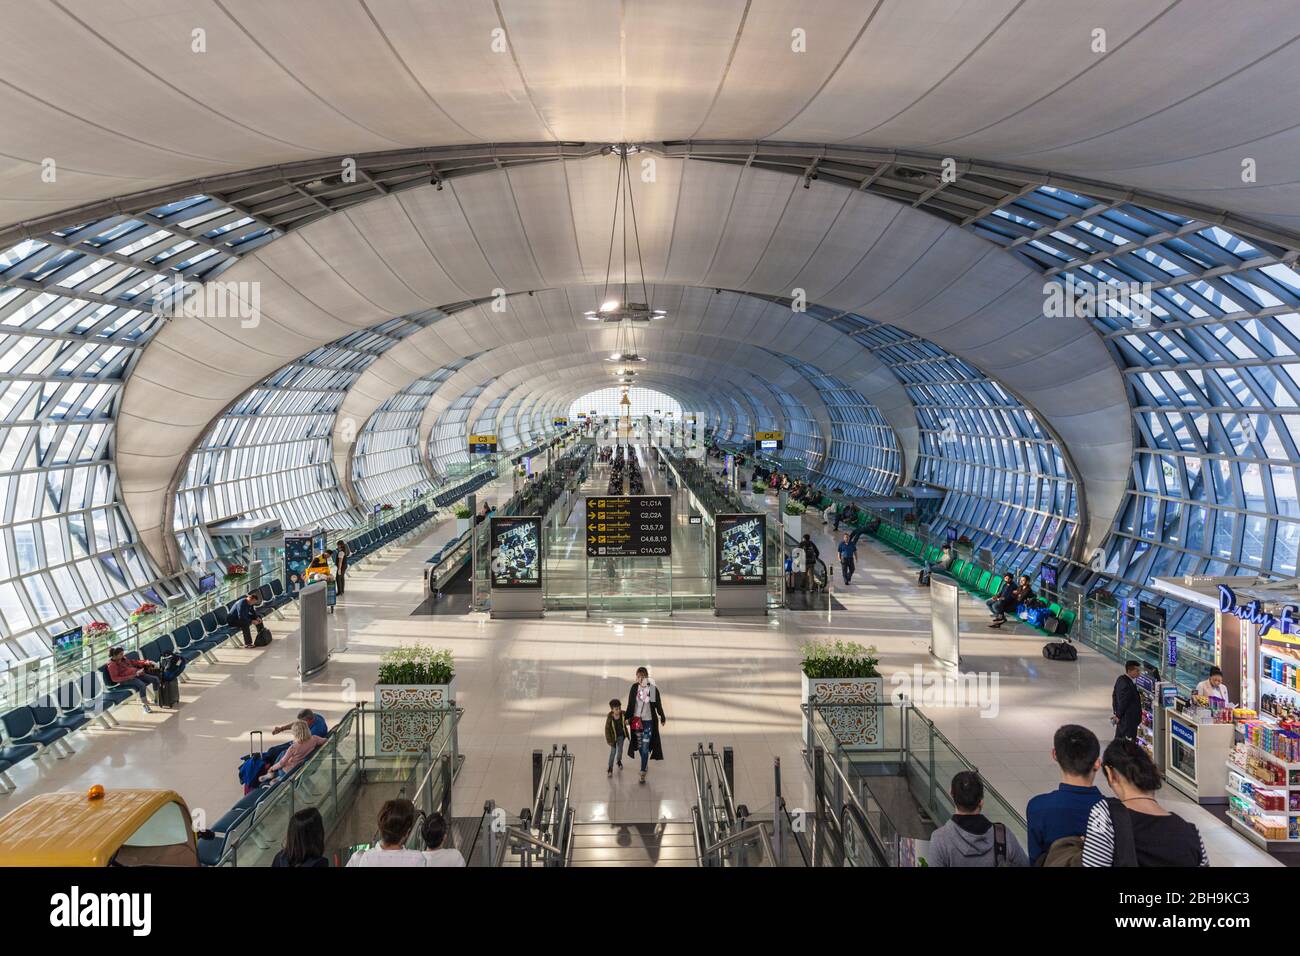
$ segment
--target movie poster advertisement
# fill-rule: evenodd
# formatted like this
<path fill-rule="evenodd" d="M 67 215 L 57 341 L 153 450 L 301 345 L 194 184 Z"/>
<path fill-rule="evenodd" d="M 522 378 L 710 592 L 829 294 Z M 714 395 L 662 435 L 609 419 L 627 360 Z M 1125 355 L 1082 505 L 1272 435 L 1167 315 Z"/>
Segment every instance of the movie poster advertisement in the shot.
<path fill-rule="evenodd" d="M 542 584 L 541 571 L 541 532 L 542 520 L 540 516 L 493 516 L 490 520 L 490 568 L 491 588 L 497 589 L 540 588 Z"/>
<path fill-rule="evenodd" d="M 766 518 L 764 514 L 717 515 L 715 530 L 715 556 L 716 582 L 718 586 L 763 585 L 767 584 Z"/>

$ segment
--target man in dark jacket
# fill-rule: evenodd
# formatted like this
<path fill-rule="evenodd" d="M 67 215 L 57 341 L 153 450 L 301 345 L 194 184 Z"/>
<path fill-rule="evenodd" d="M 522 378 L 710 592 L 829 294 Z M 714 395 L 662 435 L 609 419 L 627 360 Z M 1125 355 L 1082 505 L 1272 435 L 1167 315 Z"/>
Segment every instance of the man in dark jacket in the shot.
<path fill-rule="evenodd" d="M 1141 703 L 1140 696 L 1135 680 L 1140 671 L 1140 661 L 1128 660 L 1125 665 L 1125 673 L 1120 676 L 1115 683 L 1112 695 L 1112 722 L 1116 727 L 1116 738 L 1134 740 L 1136 736 L 1141 717 Z"/>
<path fill-rule="evenodd" d="M 814 585 L 816 563 L 819 558 L 819 548 L 812 540 L 810 534 L 805 533 L 799 545 L 805 552 L 806 558 L 806 564 L 804 589 L 811 592 Z"/>
<path fill-rule="evenodd" d="M 251 630 L 255 625 L 261 624 L 262 618 L 256 607 L 260 602 L 260 596 L 254 591 L 233 604 L 228 613 L 228 623 L 233 627 L 239 628 L 242 632 L 244 647 L 253 647 L 253 640 Z"/>

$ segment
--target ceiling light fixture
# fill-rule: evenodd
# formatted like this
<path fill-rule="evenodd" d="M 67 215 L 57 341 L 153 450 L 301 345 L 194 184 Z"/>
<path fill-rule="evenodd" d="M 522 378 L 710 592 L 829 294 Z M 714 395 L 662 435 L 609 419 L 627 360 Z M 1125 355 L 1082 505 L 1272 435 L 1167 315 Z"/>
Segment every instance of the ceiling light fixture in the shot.
<path fill-rule="evenodd" d="M 612 216 L 605 282 L 595 309 L 584 312 L 585 320 L 615 323 L 614 349 L 606 361 L 622 363 L 645 362 L 638 346 L 636 324 L 662 320 L 668 315 L 665 309 L 652 307 L 650 291 L 646 279 L 629 167 L 628 156 L 638 149 L 628 144 L 616 144 L 601 150 L 606 154 L 618 154 L 618 175 Z M 632 301 L 629 297 L 630 266 L 634 257 L 639 274 L 641 301 Z M 613 271 L 614 257 L 621 233 L 622 272 L 619 281 L 615 281 Z M 615 293 L 621 285 L 621 295 Z"/>

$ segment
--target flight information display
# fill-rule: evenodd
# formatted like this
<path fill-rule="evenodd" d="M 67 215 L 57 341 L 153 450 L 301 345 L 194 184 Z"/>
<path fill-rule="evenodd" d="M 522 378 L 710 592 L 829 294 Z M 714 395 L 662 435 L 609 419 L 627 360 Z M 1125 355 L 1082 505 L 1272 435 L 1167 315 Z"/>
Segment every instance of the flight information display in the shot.
<path fill-rule="evenodd" d="M 765 585 L 767 580 L 766 570 L 767 558 L 764 514 L 738 514 L 734 515 L 717 515 L 715 521 L 715 563 L 716 583 L 721 586 L 746 585 Z"/>
<path fill-rule="evenodd" d="M 490 520 L 490 565 L 491 585 L 494 589 L 541 588 L 541 518 L 537 516 L 492 516 Z"/>
<path fill-rule="evenodd" d="M 633 496 L 587 496 L 586 501 L 586 530 L 587 552 L 589 557 L 671 556 L 671 496 L 637 495 Z"/>

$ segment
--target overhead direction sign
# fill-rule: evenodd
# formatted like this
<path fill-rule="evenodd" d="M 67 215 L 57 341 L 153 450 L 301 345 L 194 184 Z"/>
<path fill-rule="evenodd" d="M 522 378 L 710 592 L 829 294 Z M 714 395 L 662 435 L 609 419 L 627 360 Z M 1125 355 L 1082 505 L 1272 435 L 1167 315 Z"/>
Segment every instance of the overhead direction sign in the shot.
<path fill-rule="evenodd" d="M 671 556 L 671 496 L 637 495 L 633 496 L 587 496 L 586 501 L 586 531 L 587 553 L 589 557 Z"/>

